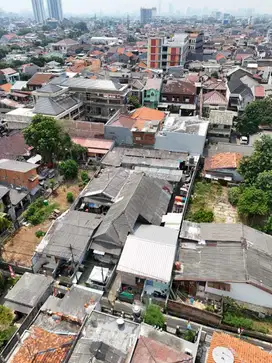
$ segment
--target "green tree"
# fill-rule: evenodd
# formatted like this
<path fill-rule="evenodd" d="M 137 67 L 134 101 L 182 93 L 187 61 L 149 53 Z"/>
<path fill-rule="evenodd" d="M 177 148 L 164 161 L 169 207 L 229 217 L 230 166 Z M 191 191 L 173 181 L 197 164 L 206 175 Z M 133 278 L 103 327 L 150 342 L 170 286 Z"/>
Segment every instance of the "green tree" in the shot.
<path fill-rule="evenodd" d="M 8 308 L 2 305 L 0 305 L 0 331 L 3 330 L 7 329 L 12 323 L 14 318 L 14 315 L 12 311 Z"/>
<path fill-rule="evenodd" d="M 237 123 L 236 129 L 242 134 L 255 134 L 258 130 L 260 125 L 272 125 L 272 98 L 268 98 L 263 99 L 254 101 L 250 103 L 246 106 L 244 114 L 238 118 Z"/>
<path fill-rule="evenodd" d="M 269 210 L 269 202 L 267 193 L 253 186 L 244 189 L 242 193 L 239 198 L 237 206 L 239 215 L 245 218 L 251 218 L 257 216 L 264 216 L 268 214 Z"/>
<path fill-rule="evenodd" d="M 252 184 L 256 181 L 258 174 L 263 172 L 272 170 L 272 138 L 268 135 L 263 135 L 260 140 L 257 140 L 254 144 L 254 151 L 251 156 L 242 158 L 239 165 L 239 169 L 240 174 L 244 177 L 246 184 Z"/>
<path fill-rule="evenodd" d="M 164 316 L 161 311 L 160 307 L 158 305 L 150 304 L 146 309 L 144 317 L 144 322 L 150 325 L 155 326 L 162 328 L 163 328 L 165 321 Z"/>
<path fill-rule="evenodd" d="M 130 104 L 136 108 L 140 108 L 141 106 L 141 105 L 137 97 L 133 95 L 131 96 L 129 96 L 128 100 L 129 104 Z"/>
<path fill-rule="evenodd" d="M 269 171 L 264 171 L 258 174 L 256 179 L 255 186 L 260 189 L 267 192 L 272 196 L 272 170 L 267 170 Z M 271 156 L 272 158 L 272 155 Z"/>
<path fill-rule="evenodd" d="M 11 229 L 12 225 L 12 222 L 8 219 L 4 213 L 0 213 L 0 232 L 2 232 L 6 230 Z"/>
<path fill-rule="evenodd" d="M 33 121 L 23 132 L 26 144 L 36 149 L 36 152 L 40 154 L 46 163 L 51 162 L 56 158 L 63 149 L 63 145 L 62 141 L 64 136 L 61 127 L 57 123 L 55 119 L 51 117 L 39 115 L 33 116 Z"/>
<path fill-rule="evenodd" d="M 81 179 L 83 184 L 86 185 L 89 181 L 90 179 L 87 171 L 82 171 L 81 174 Z"/>
<path fill-rule="evenodd" d="M 88 28 L 86 23 L 83 21 L 79 21 L 81 22 L 76 23 L 74 26 L 75 29 L 80 31 L 80 32 L 84 33 L 88 32 Z"/>
<path fill-rule="evenodd" d="M 61 174 L 64 175 L 64 178 L 70 180 L 68 179 L 73 179 L 77 177 L 78 171 L 78 167 L 77 163 L 73 160 L 72 159 L 68 159 L 68 160 L 60 162 L 59 165 L 59 169 Z"/>

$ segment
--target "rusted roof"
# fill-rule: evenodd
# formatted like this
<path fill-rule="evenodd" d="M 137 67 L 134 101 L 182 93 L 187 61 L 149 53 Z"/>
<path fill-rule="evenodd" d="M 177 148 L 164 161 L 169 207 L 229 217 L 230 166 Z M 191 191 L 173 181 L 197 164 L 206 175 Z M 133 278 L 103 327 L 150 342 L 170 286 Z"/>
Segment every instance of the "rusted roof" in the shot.
<path fill-rule="evenodd" d="M 12 86 L 12 84 L 8 83 L 4 84 L 3 83 L 0 87 L 0 89 L 7 93 L 11 91 L 10 90 Z"/>
<path fill-rule="evenodd" d="M 132 359 L 132 363 L 164 363 L 183 362 L 192 363 L 194 359 L 184 353 L 179 352 L 165 345 L 147 337 L 141 336 L 138 340 L 136 348 Z"/>
<path fill-rule="evenodd" d="M 204 168 L 205 171 L 214 169 L 237 168 L 242 157 L 242 154 L 238 153 L 228 152 L 224 153 L 219 153 L 211 157 L 205 159 Z"/>
<path fill-rule="evenodd" d="M 264 351 L 259 347 L 242 340 L 226 334 L 222 333 L 215 332 L 213 334 L 206 363 L 215 363 L 213 356 L 213 350 L 217 347 L 224 347 L 229 349 L 232 353 L 234 357 L 234 363 L 272 363 L 272 355 Z"/>
<path fill-rule="evenodd" d="M 219 91 L 214 90 L 203 95 L 203 101 L 204 105 L 222 105 L 224 106 L 228 104 L 228 102 L 225 96 L 218 92 Z"/>
<path fill-rule="evenodd" d="M 113 145 L 114 142 L 110 140 L 101 139 L 95 138 L 89 138 L 77 137 L 73 137 L 72 140 L 75 143 L 87 148 L 91 148 L 103 150 L 110 150 Z"/>
<path fill-rule="evenodd" d="M 192 83 L 181 80 L 175 79 L 177 80 L 167 80 L 167 83 L 162 85 L 164 86 L 162 88 L 162 93 L 171 94 L 178 94 L 191 95 L 195 95 L 196 93 L 196 87 Z"/>
<path fill-rule="evenodd" d="M 54 77 L 53 74 L 49 73 L 40 73 L 38 72 L 34 74 L 28 82 L 28 86 L 39 86 L 47 83 Z"/>
<path fill-rule="evenodd" d="M 36 326 L 32 326 L 30 335 L 24 340 L 19 349 L 12 359 L 10 363 L 35 363 L 44 362 L 42 363 L 50 362 L 59 363 L 63 362 L 63 361 L 71 347 L 73 341 L 73 337 L 66 335 L 59 335 L 51 333 L 47 331 Z"/>
<path fill-rule="evenodd" d="M 141 119 L 148 121 L 150 121 L 154 120 L 154 121 L 158 120 L 162 121 L 164 119 L 165 115 L 165 113 L 164 112 L 149 108 L 145 107 L 141 107 L 141 108 L 136 109 L 132 115 L 131 114 L 131 118 L 135 120 L 140 118 Z"/>

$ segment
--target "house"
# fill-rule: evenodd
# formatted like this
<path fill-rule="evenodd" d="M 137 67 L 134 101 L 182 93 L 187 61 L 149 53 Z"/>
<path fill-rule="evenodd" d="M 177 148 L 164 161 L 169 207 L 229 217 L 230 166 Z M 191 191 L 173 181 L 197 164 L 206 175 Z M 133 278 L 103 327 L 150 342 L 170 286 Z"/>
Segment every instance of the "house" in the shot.
<path fill-rule="evenodd" d="M 193 116 L 183 117 L 176 114 L 169 114 L 164 122 L 162 129 L 156 135 L 155 149 L 172 151 L 177 152 L 182 152 L 187 153 L 191 155 L 202 155 L 205 144 L 209 123 L 210 122 L 202 120 L 197 116 Z"/>
<path fill-rule="evenodd" d="M 16 39 L 17 39 L 18 36 L 14 33 L 8 33 L 10 34 L 5 34 L 1 37 L 0 42 L 1 44 L 5 45 L 11 42 Z"/>
<path fill-rule="evenodd" d="M 72 141 L 77 144 L 82 146 L 83 147 L 87 148 L 87 153 L 88 157 L 94 160 L 99 160 L 103 157 L 112 149 L 114 145 L 114 141 L 102 139 L 94 138 L 73 137 L 72 136 Z"/>
<path fill-rule="evenodd" d="M 72 51 L 73 52 L 81 47 L 78 41 L 73 40 L 68 38 L 69 39 L 64 39 L 59 41 L 59 42 L 52 44 L 52 51 L 55 52 L 59 52 L 63 54 L 66 54 Z"/>
<path fill-rule="evenodd" d="M 47 276 L 25 272 L 23 275 L 5 297 L 5 301 L 4 305 L 16 312 L 19 312 L 23 314 L 29 314 L 34 307 L 40 308 L 52 292 L 53 288 L 53 278 Z"/>
<path fill-rule="evenodd" d="M 121 282 L 120 291 L 121 296 L 123 291 L 127 291 L 132 288 L 136 288 L 140 296 L 140 301 L 147 302 L 152 299 L 165 303 L 168 296 L 176 252 L 178 236 L 179 231 L 170 228 L 151 225 L 140 225 L 127 238 L 117 266 L 117 273 L 119 274 Z"/>
<path fill-rule="evenodd" d="M 143 95 L 142 104 L 148 107 L 153 108 L 157 108 L 158 105 L 160 100 L 160 95 L 162 84 L 162 79 L 160 78 L 150 78 L 152 79 L 148 79 L 144 87 L 144 91 Z"/>
<path fill-rule="evenodd" d="M 175 271 L 174 280 L 188 292 L 194 296 L 198 296 L 202 298 L 211 298 L 219 301 L 222 296 L 227 296 L 241 303 L 251 310 L 265 312 L 263 313 L 271 315 L 272 301 L 271 297 L 272 289 L 271 281 L 272 273 L 271 257 L 272 253 L 272 236 L 266 234 L 257 230 L 242 224 L 204 223 L 200 224 L 184 221 L 180 234 L 181 242 L 179 250 L 179 259 L 181 266 L 181 271 Z"/>
<path fill-rule="evenodd" d="M 30 156 L 32 148 L 27 145 L 26 145 L 23 134 L 21 132 L 15 131 L 17 132 L 12 132 L 10 135 L 4 136 L 0 138 L 0 159 L 5 159 L 14 160 L 18 158 L 19 157 Z"/>
<path fill-rule="evenodd" d="M 15 70 L 11 68 L 5 68 L 0 70 L 0 74 L 4 79 L 5 80 L 1 83 L 9 83 L 13 84 L 20 79 L 19 73 Z"/>
<path fill-rule="evenodd" d="M 263 85 L 255 85 L 253 88 L 253 93 L 255 100 L 260 100 L 265 98 L 265 89 Z"/>
<path fill-rule="evenodd" d="M 207 93 L 212 91 L 216 91 L 220 93 L 225 96 L 226 96 L 227 91 L 227 87 L 225 81 L 220 79 L 209 78 L 208 80 L 204 81 L 202 85 L 203 91 L 203 93 Z"/>
<path fill-rule="evenodd" d="M 39 71 L 40 67 L 33 63 L 29 63 L 27 64 L 23 64 L 20 68 L 20 70 L 21 74 L 26 75 L 31 77 L 36 73 Z"/>
<path fill-rule="evenodd" d="M 219 357 L 220 353 L 224 351 L 224 356 L 227 356 L 229 360 L 235 363 L 243 362 L 262 363 L 271 363 L 272 359 L 271 354 L 260 347 L 254 344 L 252 344 L 244 340 L 231 335 L 220 332 L 214 332 L 212 336 L 209 349 L 206 355 L 205 363 L 215 363 L 215 358 L 214 360 L 215 355 Z"/>
<path fill-rule="evenodd" d="M 210 110 L 215 109 L 222 110 L 226 110 L 228 106 L 228 99 L 223 95 L 217 91 L 215 91 L 217 90 L 206 93 L 205 93 L 202 95 L 203 99 L 202 104 L 204 113 L 207 114 L 209 114 Z"/>
<path fill-rule="evenodd" d="M 22 91 L 27 88 L 27 81 L 16 81 L 12 86 L 10 90 L 12 93 L 16 92 L 14 93 Z"/>
<path fill-rule="evenodd" d="M 226 111 L 215 110 L 211 110 L 209 114 L 209 123 L 208 136 L 211 141 L 222 142 L 229 142 L 230 139 L 233 122 L 234 117 L 238 114 L 234 113 L 236 112 L 224 110 Z"/>
<path fill-rule="evenodd" d="M 67 363 L 89 363 L 90 359 L 95 362 L 130 362 L 138 339 L 140 329 L 140 325 L 130 320 L 122 319 L 112 315 L 107 314 L 97 311 L 93 311 L 88 318 L 84 325 L 84 329 L 81 331 L 77 340 L 73 351 Z"/>
<path fill-rule="evenodd" d="M 2 159 L 0 161 L 0 183 L 7 185 L 13 185 L 19 188 L 22 188 L 30 191 L 36 187 L 39 183 L 38 177 L 37 170 L 38 165 L 32 164 L 25 162 L 18 161 L 14 160 Z"/>
<path fill-rule="evenodd" d="M 186 116 L 193 115 L 196 109 L 196 104 L 197 100 L 196 93 L 196 89 L 195 85 L 189 82 L 186 82 L 180 79 L 169 79 L 164 82 L 162 87 L 161 96 L 161 101 L 166 104 L 168 109 L 172 112 L 176 112 Z"/>
<path fill-rule="evenodd" d="M 206 158 L 204 164 L 203 174 L 205 178 L 209 179 L 213 179 L 223 181 L 236 183 L 244 181 L 243 180 L 242 176 L 238 173 L 237 168 L 238 170 L 239 163 L 243 155 L 238 153 L 232 152 L 227 152 L 225 153 L 217 153 L 216 155 Z"/>
<path fill-rule="evenodd" d="M 207 156 L 212 156 L 217 154 L 218 153 L 233 152 L 238 153 L 244 156 L 251 156 L 254 151 L 254 150 L 253 146 L 245 145 L 232 144 L 228 142 L 229 143 L 223 142 L 218 142 L 217 144 L 213 144 L 208 146 L 207 152 Z"/>
<path fill-rule="evenodd" d="M 244 111 L 245 108 L 247 104 L 248 104 L 254 100 L 254 96 L 251 89 L 247 84 L 243 83 L 241 79 L 234 77 L 228 82 L 229 105 L 229 109 L 231 110 L 238 111 Z"/>
<path fill-rule="evenodd" d="M 48 83 L 51 79 L 55 77 L 56 76 L 51 73 L 42 73 L 38 72 L 34 74 L 27 83 L 27 86 L 29 90 L 33 90 L 32 91 L 42 87 Z"/>
<path fill-rule="evenodd" d="M 105 138 L 114 140 L 117 145 L 145 145 L 154 146 L 155 142 L 155 136 L 157 132 L 161 129 L 163 121 L 165 118 L 165 114 L 164 112 L 145 107 L 141 107 L 129 113 L 124 113 L 118 112 L 106 123 L 105 128 Z"/>

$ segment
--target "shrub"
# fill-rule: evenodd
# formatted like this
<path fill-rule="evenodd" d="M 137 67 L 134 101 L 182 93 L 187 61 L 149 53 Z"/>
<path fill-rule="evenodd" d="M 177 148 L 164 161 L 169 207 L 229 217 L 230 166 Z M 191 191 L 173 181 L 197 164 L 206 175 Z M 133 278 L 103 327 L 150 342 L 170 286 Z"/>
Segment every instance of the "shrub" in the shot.
<path fill-rule="evenodd" d="M 228 190 L 228 199 L 231 205 L 236 206 L 238 204 L 239 198 L 241 194 L 241 191 L 239 187 L 233 187 Z"/>
<path fill-rule="evenodd" d="M 145 312 L 144 318 L 144 322 L 150 325 L 155 326 L 162 328 L 164 325 L 165 320 L 160 308 L 158 305 L 150 304 L 147 308 Z"/>
<path fill-rule="evenodd" d="M 215 312 L 215 308 L 211 305 L 207 305 L 209 306 L 206 306 L 205 310 L 209 312 Z"/>
<path fill-rule="evenodd" d="M 40 238 L 44 236 L 45 234 L 45 232 L 40 230 L 39 230 L 35 232 L 35 236 L 38 238 Z"/>
<path fill-rule="evenodd" d="M 34 224 L 34 226 L 39 224 L 43 222 L 44 218 L 44 214 L 43 210 L 37 210 L 34 214 L 28 217 L 27 219 L 33 226 Z"/>
<path fill-rule="evenodd" d="M 66 179 L 73 179 L 77 177 L 78 171 L 78 166 L 75 160 L 70 159 L 65 161 L 60 162 L 58 167 L 60 172 L 64 177 Z"/>
<path fill-rule="evenodd" d="M 253 320 L 248 318 L 246 318 L 239 316 L 234 315 L 230 313 L 226 313 L 225 315 L 224 313 L 223 323 L 238 328 L 243 328 L 249 330 L 253 330 Z"/>
<path fill-rule="evenodd" d="M 90 179 L 88 175 L 88 172 L 84 171 L 83 171 L 81 173 L 81 179 L 84 185 L 86 185 L 89 181 Z"/>
<path fill-rule="evenodd" d="M 190 342 L 194 343 L 196 334 L 196 332 L 192 330 L 187 330 L 183 333 L 182 337 L 184 337 L 182 338 Z"/>
<path fill-rule="evenodd" d="M 199 210 L 192 214 L 190 218 L 190 219 L 192 222 L 201 223 L 209 223 L 213 222 L 214 218 L 214 215 L 212 211 L 203 209 L 199 209 Z"/>
<path fill-rule="evenodd" d="M 68 192 L 66 196 L 67 202 L 72 203 L 74 200 L 74 196 L 72 192 Z"/>

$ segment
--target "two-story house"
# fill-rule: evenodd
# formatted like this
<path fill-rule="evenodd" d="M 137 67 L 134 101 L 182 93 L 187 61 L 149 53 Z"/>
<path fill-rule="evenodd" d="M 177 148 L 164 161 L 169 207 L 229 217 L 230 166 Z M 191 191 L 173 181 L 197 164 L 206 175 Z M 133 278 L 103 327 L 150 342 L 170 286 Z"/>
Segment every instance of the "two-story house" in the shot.
<path fill-rule="evenodd" d="M 162 84 L 162 79 L 160 78 L 150 78 L 152 79 L 148 79 L 144 88 L 144 90 L 142 104 L 148 107 L 153 108 L 157 108 L 158 105 L 160 100 L 160 95 Z"/>
<path fill-rule="evenodd" d="M 194 84 L 184 81 L 180 79 L 167 79 L 163 83 L 161 94 L 161 101 L 168 105 L 168 109 L 173 113 L 179 113 L 185 116 L 194 115 L 196 108 L 197 97 L 196 94 L 196 88 Z"/>

